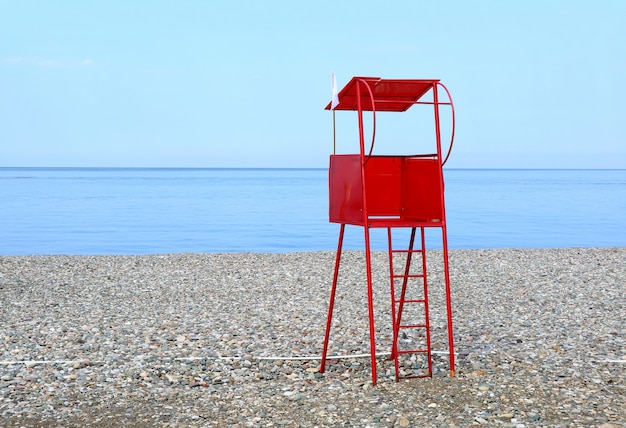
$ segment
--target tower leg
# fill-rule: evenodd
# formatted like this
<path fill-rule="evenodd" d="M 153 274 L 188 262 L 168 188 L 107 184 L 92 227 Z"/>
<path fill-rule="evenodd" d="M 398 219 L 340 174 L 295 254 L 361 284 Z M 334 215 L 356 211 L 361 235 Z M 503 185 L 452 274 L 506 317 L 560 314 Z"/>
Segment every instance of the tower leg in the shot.
<path fill-rule="evenodd" d="M 455 363 L 454 350 L 453 327 L 452 315 L 451 292 L 448 256 L 447 233 L 446 225 L 444 224 L 442 228 L 443 253 L 444 263 L 445 288 L 446 298 L 447 320 L 448 337 L 449 361 L 450 377 L 455 377 Z"/>
<path fill-rule="evenodd" d="M 324 373 L 330 332 L 334 303 L 340 263 L 343 238 L 344 236 L 345 224 L 341 224 L 337 250 L 334 271 L 333 280 L 329 305 L 326 329 L 323 350 L 320 368 L 320 373 Z"/>
<path fill-rule="evenodd" d="M 370 240 L 369 227 L 366 223 L 364 227 L 364 232 L 366 256 L 367 285 L 368 299 L 369 330 L 370 338 L 370 350 L 371 360 L 372 380 L 372 384 L 376 385 L 377 381 L 376 362 L 375 335 L 374 319 L 373 298 L 372 270 L 371 257 Z"/>
<path fill-rule="evenodd" d="M 430 319 L 428 297 L 428 284 L 427 267 L 426 248 L 425 231 L 424 226 L 420 227 L 421 235 L 421 240 L 423 276 L 423 294 L 424 300 L 425 322 L 426 347 L 427 351 L 428 369 L 428 377 L 432 376 L 433 371 L 432 366 L 432 354 L 430 330 Z"/>
<path fill-rule="evenodd" d="M 393 248 L 391 227 L 387 227 L 388 243 L 388 252 L 390 275 L 390 283 L 391 305 L 392 331 L 392 344 L 390 356 L 390 360 L 396 360 L 397 344 L 396 321 L 396 305 L 395 280 L 394 278 L 395 274 L 393 260 Z"/>

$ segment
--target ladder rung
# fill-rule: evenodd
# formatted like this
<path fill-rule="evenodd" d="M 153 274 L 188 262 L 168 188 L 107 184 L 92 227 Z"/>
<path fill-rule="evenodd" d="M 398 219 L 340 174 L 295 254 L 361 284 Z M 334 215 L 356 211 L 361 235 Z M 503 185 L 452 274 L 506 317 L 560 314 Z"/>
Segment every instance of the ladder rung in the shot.
<path fill-rule="evenodd" d="M 425 251 L 423 249 L 419 249 L 407 250 L 409 249 L 403 250 L 405 249 L 400 250 L 396 250 L 392 249 L 391 252 L 394 253 L 420 253 Z"/>
<path fill-rule="evenodd" d="M 424 299 L 418 299 L 420 300 L 415 299 L 413 300 L 394 300 L 394 303 L 426 303 L 426 300 Z"/>
<path fill-rule="evenodd" d="M 428 378 L 432 377 L 432 374 L 430 373 L 424 373 L 426 374 L 418 375 L 402 376 L 398 376 L 398 379 L 409 379 L 424 378 Z"/>
<path fill-rule="evenodd" d="M 418 274 L 400 275 L 395 275 L 395 274 L 391 276 L 394 278 L 422 278 L 426 275 L 422 274 Z"/>
<path fill-rule="evenodd" d="M 397 327 L 406 329 L 411 328 L 426 328 L 426 325 L 401 325 Z"/>

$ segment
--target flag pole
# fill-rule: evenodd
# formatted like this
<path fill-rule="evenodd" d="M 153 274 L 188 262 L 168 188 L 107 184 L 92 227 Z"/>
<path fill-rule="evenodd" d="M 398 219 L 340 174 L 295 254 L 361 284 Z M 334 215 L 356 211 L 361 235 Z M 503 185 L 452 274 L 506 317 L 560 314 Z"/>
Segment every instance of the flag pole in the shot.
<path fill-rule="evenodd" d="M 336 155 L 336 131 L 335 110 L 336 107 L 339 103 L 338 93 L 335 74 L 331 72 L 331 94 L 332 92 L 331 108 L 333 116 L 333 154 Z"/>
<path fill-rule="evenodd" d="M 335 156 L 336 152 L 336 128 L 335 115 L 335 111 L 333 108 L 332 112 L 333 122 L 333 153 Z"/>

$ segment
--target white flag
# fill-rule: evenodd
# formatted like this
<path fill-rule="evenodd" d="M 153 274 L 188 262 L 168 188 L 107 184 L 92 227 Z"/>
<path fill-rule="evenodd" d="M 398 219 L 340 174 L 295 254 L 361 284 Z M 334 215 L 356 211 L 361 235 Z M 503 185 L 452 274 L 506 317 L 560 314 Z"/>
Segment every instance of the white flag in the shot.
<path fill-rule="evenodd" d="M 331 73 L 331 88 L 332 94 L 331 109 L 334 109 L 339 103 L 338 93 L 336 80 L 335 75 L 334 73 Z"/>

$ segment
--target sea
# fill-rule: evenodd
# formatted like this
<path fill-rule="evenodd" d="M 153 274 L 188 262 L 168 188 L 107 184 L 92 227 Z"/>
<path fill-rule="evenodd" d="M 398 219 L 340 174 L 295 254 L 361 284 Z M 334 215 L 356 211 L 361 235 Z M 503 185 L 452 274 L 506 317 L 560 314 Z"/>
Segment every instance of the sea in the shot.
<path fill-rule="evenodd" d="M 247 252 L 298 252 L 336 249 L 339 225 L 328 222 L 328 169 L 151 168 L 32 168 L 2 167 L 0 171 L 0 255 L 65 254 L 76 255 Z M 605 247 L 626 247 L 626 170 L 534 169 L 444 169 L 448 240 L 450 249 Z M 347 226 L 343 249 L 364 249 L 363 228 Z M 386 232 L 375 229 L 372 234 L 372 249 L 387 249 Z M 427 233 L 427 248 L 441 248 L 441 234 L 438 228 Z M 401 247 L 404 231 L 393 240 Z"/>

